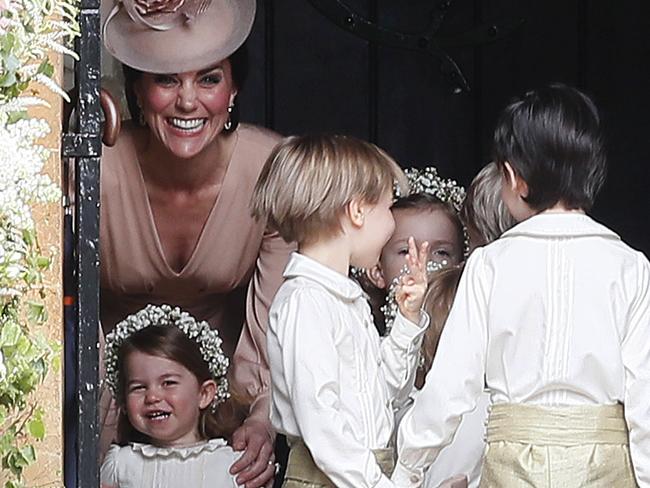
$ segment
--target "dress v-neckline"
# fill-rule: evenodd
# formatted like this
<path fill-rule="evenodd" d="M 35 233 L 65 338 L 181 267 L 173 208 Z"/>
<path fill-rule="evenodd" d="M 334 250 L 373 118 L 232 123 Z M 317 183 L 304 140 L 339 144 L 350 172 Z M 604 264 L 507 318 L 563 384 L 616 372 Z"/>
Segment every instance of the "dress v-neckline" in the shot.
<path fill-rule="evenodd" d="M 228 186 L 226 182 L 230 174 L 231 164 L 239 143 L 239 135 L 237 130 L 234 134 L 236 138 L 229 158 L 225 169 L 225 173 L 222 179 L 218 193 L 206 218 L 189 257 L 180 270 L 176 271 L 169 263 L 164 251 L 154 216 L 142 169 L 138 160 L 135 142 L 133 145 L 135 158 L 134 162 L 138 176 L 138 180 L 141 187 L 141 194 L 144 199 L 144 206 L 151 233 L 153 234 L 156 248 L 159 257 L 168 273 L 175 277 L 180 277 L 184 275 L 194 261 L 199 249 L 201 246 L 206 229 L 216 210 L 222 198 L 224 191 Z"/>

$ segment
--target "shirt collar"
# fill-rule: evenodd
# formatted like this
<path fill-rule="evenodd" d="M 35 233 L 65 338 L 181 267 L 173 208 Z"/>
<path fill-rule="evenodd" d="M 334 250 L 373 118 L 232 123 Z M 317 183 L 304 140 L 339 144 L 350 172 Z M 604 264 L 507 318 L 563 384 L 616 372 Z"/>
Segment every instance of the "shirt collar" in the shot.
<path fill-rule="evenodd" d="M 541 213 L 533 216 L 521 222 L 504 233 L 501 237 L 526 236 L 551 237 L 564 237 L 597 236 L 620 240 L 618 235 L 603 225 L 595 221 L 590 217 L 585 214 L 570 212 L 562 212 L 560 213 Z"/>
<path fill-rule="evenodd" d="M 360 285 L 353 280 L 314 260 L 297 252 L 293 252 L 285 269 L 283 274 L 284 278 L 289 278 L 302 277 L 308 279 L 317 283 L 335 295 L 343 299 L 353 301 L 365 295 Z"/>

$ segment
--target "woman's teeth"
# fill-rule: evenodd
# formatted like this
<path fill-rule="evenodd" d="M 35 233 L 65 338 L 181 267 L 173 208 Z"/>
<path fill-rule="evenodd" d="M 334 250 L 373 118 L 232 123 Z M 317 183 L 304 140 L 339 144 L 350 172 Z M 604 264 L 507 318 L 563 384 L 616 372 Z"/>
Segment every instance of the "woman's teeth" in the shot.
<path fill-rule="evenodd" d="M 175 128 L 180 129 L 186 131 L 196 131 L 200 129 L 204 124 L 206 119 L 201 118 L 197 119 L 189 119 L 173 118 L 169 118 L 169 123 Z"/>

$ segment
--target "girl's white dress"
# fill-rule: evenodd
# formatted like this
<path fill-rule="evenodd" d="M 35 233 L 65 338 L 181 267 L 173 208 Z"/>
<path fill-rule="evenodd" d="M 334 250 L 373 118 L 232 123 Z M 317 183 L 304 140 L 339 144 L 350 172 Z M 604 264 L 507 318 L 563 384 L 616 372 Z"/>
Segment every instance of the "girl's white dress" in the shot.
<path fill-rule="evenodd" d="M 239 488 L 234 478 L 228 471 L 239 456 L 223 439 L 211 439 L 211 440 L 190 446 L 162 448 L 147 444 L 133 443 L 123 447 L 112 445 L 107 454 L 101 469 L 101 486 L 120 488 L 216 488 Z"/>

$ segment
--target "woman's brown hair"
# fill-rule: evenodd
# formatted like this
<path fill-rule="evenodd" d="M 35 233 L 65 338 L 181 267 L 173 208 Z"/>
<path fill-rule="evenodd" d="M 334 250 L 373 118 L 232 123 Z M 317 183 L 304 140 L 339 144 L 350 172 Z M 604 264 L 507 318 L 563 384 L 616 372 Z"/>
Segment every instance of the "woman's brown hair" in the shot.
<path fill-rule="evenodd" d="M 127 358 L 131 353 L 138 351 L 143 353 L 168 359 L 180 364 L 194 374 L 200 384 L 212 378 L 208 365 L 201 355 L 198 344 L 177 327 L 165 326 L 149 326 L 134 333 L 125 340 L 119 351 L 118 360 L 119 368 L 118 372 L 119 378 L 117 400 L 120 409 L 118 421 L 118 442 L 122 445 L 132 442 L 150 443 L 149 439 L 133 427 L 129 420 L 125 410 L 125 392 L 128 381 L 126 367 Z M 225 402 L 220 404 L 214 413 L 209 406 L 201 411 L 199 422 L 199 434 L 205 439 L 221 437 L 229 439 L 236 428 L 240 426 L 247 415 L 250 402 L 231 388 L 231 397 Z"/>

